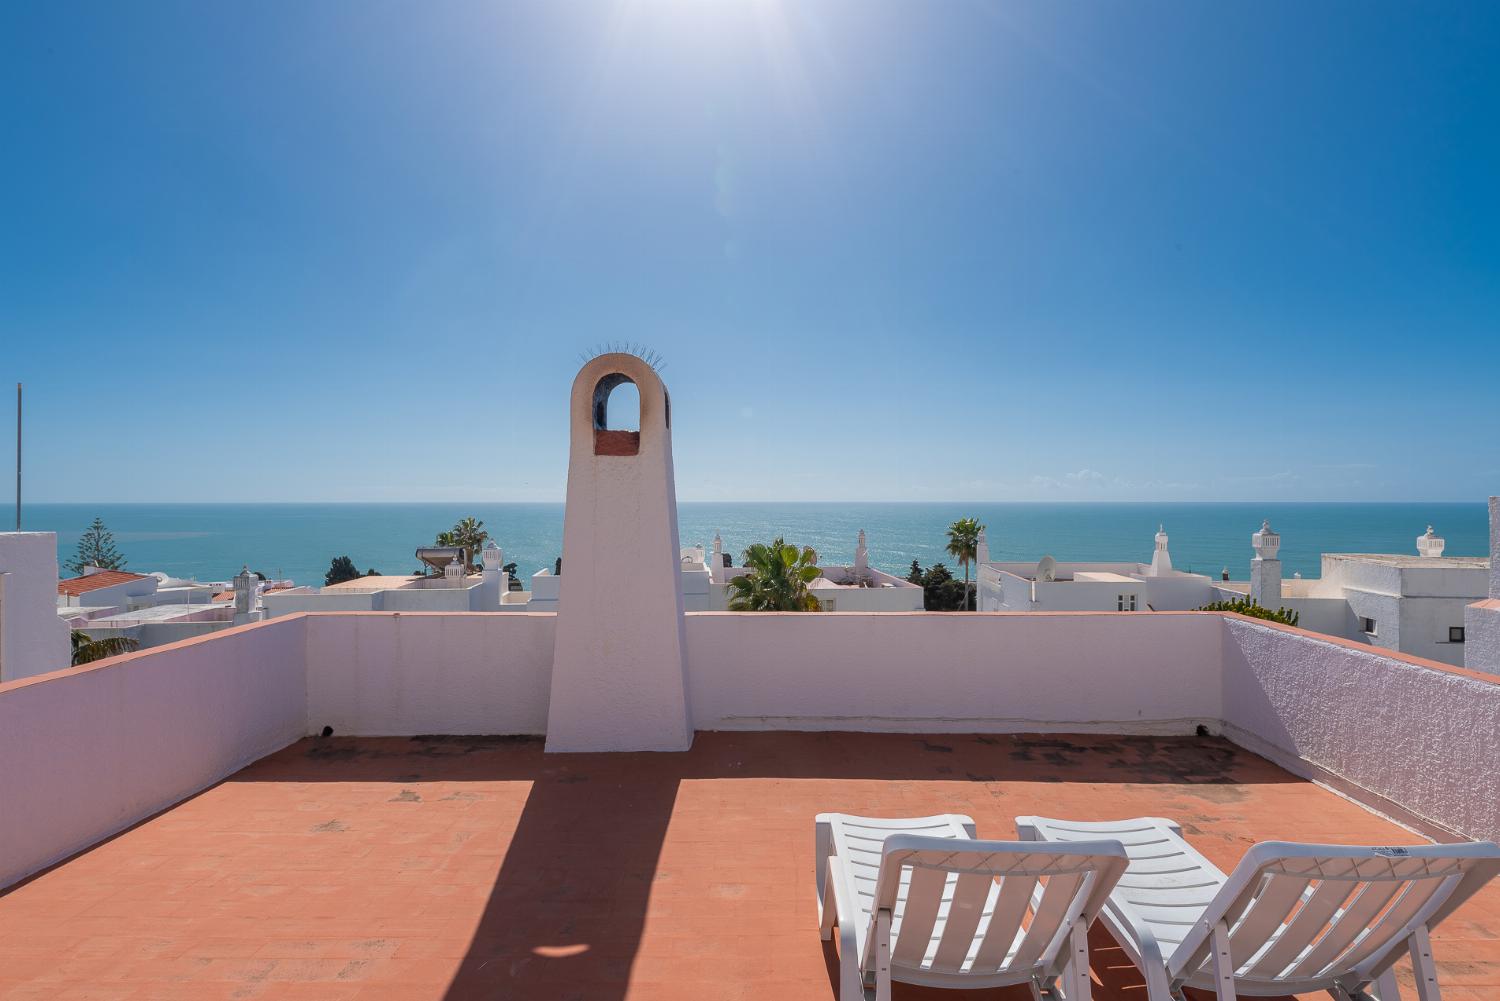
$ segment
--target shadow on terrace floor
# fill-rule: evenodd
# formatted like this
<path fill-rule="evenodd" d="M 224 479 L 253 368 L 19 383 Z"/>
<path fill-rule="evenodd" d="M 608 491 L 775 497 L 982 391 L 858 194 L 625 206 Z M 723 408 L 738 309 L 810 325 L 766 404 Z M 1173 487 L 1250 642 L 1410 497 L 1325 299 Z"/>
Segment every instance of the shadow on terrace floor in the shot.
<path fill-rule="evenodd" d="M 492 783 L 522 805 L 511 826 L 496 822 L 480 833 L 501 861 L 444 1000 L 530 998 L 604 1000 L 655 997 L 831 998 L 837 994 L 837 956 L 817 939 L 812 872 L 812 817 L 821 810 L 904 817 L 951 811 L 973 815 L 983 837 L 1014 838 L 1013 816 L 1030 813 L 1102 818 L 1146 814 L 1174 816 L 1205 852 L 1231 864 L 1249 844 L 1275 830 L 1274 815 L 1299 824 L 1309 811 L 1307 797 L 1329 795 L 1219 738 L 768 733 L 701 733 L 687 754 L 543 755 L 540 741 L 492 738 L 330 739 L 305 741 L 238 774 L 231 782 L 395 782 L 408 787 L 392 799 L 420 802 L 423 783 Z M 1095 973 L 1101 998 L 1144 998 L 1140 978 L 1103 931 L 1097 931 Z M 965 996 L 900 988 L 897 998 Z M 1018 988 L 974 996 L 1029 998 Z M 1300 804 L 1288 814 L 1277 802 Z"/>

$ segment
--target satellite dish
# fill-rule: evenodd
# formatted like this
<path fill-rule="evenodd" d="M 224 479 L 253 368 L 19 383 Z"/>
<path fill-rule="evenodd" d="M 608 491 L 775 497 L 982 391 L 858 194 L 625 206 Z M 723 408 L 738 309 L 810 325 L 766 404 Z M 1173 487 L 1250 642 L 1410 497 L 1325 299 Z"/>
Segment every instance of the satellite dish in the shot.
<path fill-rule="evenodd" d="M 1049 555 L 1045 555 L 1039 562 L 1037 566 L 1036 577 L 1036 581 L 1050 583 L 1056 581 L 1056 560 Z"/>

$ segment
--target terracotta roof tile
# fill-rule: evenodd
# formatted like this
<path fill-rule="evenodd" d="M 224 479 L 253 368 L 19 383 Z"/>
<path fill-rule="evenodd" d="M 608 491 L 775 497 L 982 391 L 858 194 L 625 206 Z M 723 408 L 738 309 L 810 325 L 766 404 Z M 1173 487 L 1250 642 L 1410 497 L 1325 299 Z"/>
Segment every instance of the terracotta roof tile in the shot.
<path fill-rule="evenodd" d="M 107 570 L 93 574 L 58 581 L 58 591 L 60 595 L 76 596 L 106 587 L 137 580 L 145 579 L 145 575 L 125 571 Z"/>

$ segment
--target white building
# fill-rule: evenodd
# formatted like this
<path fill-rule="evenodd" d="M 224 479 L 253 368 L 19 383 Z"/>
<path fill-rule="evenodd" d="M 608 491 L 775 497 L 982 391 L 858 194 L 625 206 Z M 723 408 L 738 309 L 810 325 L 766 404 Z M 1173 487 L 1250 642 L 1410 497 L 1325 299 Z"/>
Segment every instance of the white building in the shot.
<path fill-rule="evenodd" d="M 820 576 L 809 584 L 809 590 L 818 600 L 821 611 L 855 611 L 868 612 L 923 611 L 924 591 L 921 586 L 869 566 L 866 533 L 861 529 L 857 537 L 854 563 L 850 565 L 819 564 Z M 729 595 L 728 580 L 751 572 L 749 568 L 726 566 L 722 539 L 716 534 L 713 542 L 712 553 L 705 569 L 710 579 L 706 596 L 709 602 L 704 610 L 727 610 Z M 684 562 L 684 588 L 687 589 L 687 566 Z M 700 564 L 703 547 L 696 547 Z"/>
<path fill-rule="evenodd" d="M 1465 666 L 1474 670 L 1500 675 L 1500 497 L 1490 497 L 1489 502 L 1490 526 L 1490 553 L 1488 589 L 1487 597 L 1466 607 L 1464 615 L 1465 629 Z"/>
<path fill-rule="evenodd" d="M 854 565 L 820 565 L 821 576 L 808 586 L 824 611 L 922 611 L 924 589 L 905 580 L 870 567 L 864 531 L 859 532 Z M 716 534 L 710 555 L 702 544 L 679 548 L 680 588 L 684 611 L 727 611 L 729 579 L 749 573 L 749 568 L 727 566 L 722 539 Z M 530 577 L 530 589 L 502 594 L 501 611 L 557 612 L 559 608 L 564 577 L 545 567 Z M 636 586 L 628 575 L 617 582 L 620 587 Z"/>
<path fill-rule="evenodd" d="M 174 578 L 160 572 L 144 575 L 118 571 L 97 572 L 58 583 L 57 617 L 68 629 L 81 631 L 93 639 L 121 637 L 134 641 L 138 649 L 153 648 L 261 619 L 260 595 L 291 586 L 291 581 L 262 581 L 246 568 L 230 582 L 204 582 Z M 113 582 L 108 575 L 118 575 Z"/>
<path fill-rule="evenodd" d="M 16 680 L 68 667 L 72 663 L 68 629 L 55 613 L 58 594 L 57 534 L 50 532 L 0 533 L 0 682 Z"/>
<path fill-rule="evenodd" d="M 131 610 L 157 604 L 156 594 L 162 580 L 155 575 L 87 566 L 79 576 L 56 581 L 55 604 L 61 608 L 80 608 Z"/>
<path fill-rule="evenodd" d="M 293 587 L 264 593 L 260 602 L 267 619 L 299 612 L 499 612 L 510 576 L 501 569 L 501 553 L 497 545 L 484 547 L 484 568 L 482 573 L 463 573 L 463 564 L 457 561 L 444 568 L 443 576 L 366 576 L 324 587 Z"/>
<path fill-rule="evenodd" d="M 266 618 L 308 611 L 500 611 L 502 599 L 509 596 L 508 587 L 509 575 L 502 570 L 503 551 L 491 542 L 482 552 L 483 571 L 478 574 L 465 574 L 463 561 L 452 561 L 445 566 L 442 576 L 403 575 L 366 576 L 324 587 L 295 587 L 268 591 L 261 595 L 260 602 Z"/>
<path fill-rule="evenodd" d="M 1221 581 L 1172 569 L 1166 532 L 1158 531 L 1151 563 L 1061 563 L 1046 557 L 1035 563 L 1002 563 L 979 560 L 979 611 L 1167 611 L 1196 609 L 1215 601 L 1250 598 L 1263 607 L 1297 612 L 1301 628 L 1455 665 L 1465 664 L 1466 608 L 1485 597 L 1491 578 L 1491 561 L 1482 557 L 1443 557 L 1444 541 L 1430 528 L 1416 539 L 1417 554 L 1323 554 L 1320 578 L 1283 578 L 1279 555 L 1280 537 L 1267 522 L 1253 535 L 1250 581 Z"/>
<path fill-rule="evenodd" d="M 1048 555 L 1035 562 L 989 562 L 987 542 L 982 543 L 978 563 L 977 610 L 984 611 L 1167 611 L 1196 609 L 1215 599 L 1215 582 L 1208 576 L 1173 570 L 1168 544 L 1169 538 L 1163 527 L 1156 533 L 1151 563 L 1107 562 L 1058 562 Z"/>
<path fill-rule="evenodd" d="M 1483 557 L 1444 557 L 1444 541 L 1431 527 L 1415 540 L 1416 555 L 1335 553 L 1321 556 L 1321 577 L 1282 579 L 1277 552 L 1280 540 L 1267 524 L 1251 538 L 1256 550 L 1250 584 L 1228 583 L 1219 586 L 1227 598 L 1248 595 L 1265 608 L 1283 607 L 1298 613 L 1300 627 L 1458 666 L 1465 664 L 1465 608 L 1485 596 L 1490 576 L 1490 560 Z"/>

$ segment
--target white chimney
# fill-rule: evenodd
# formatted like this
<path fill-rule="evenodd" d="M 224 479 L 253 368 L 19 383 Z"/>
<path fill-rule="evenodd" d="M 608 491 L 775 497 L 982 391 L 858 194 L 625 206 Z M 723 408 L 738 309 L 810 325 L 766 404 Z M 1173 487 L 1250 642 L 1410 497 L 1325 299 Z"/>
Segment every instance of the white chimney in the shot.
<path fill-rule="evenodd" d="M 444 568 L 444 574 L 445 586 L 454 587 L 463 587 L 465 582 L 466 568 L 464 555 L 460 555 L 457 559 L 450 561 Z"/>
<path fill-rule="evenodd" d="M 1429 524 L 1425 534 L 1417 538 L 1416 543 L 1419 556 L 1426 558 L 1436 558 L 1442 556 L 1445 546 L 1445 540 L 1435 535 L 1433 526 Z"/>
<path fill-rule="evenodd" d="M 259 580 L 245 565 L 240 573 L 233 578 L 234 604 L 234 621 L 237 625 L 256 620 L 256 597 Z"/>
<path fill-rule="evenodd" d="M 1172 563 L 1168 548 L 1168 536 L 1164 529 L 1164 525 L 1159 525 L 1159 529 L 1155 537 L 1155 544 L 1151 564 L 1146 576 L 1158 577 L 1167 575 L 1172 572 Z"/>
<path fill-rule="evenodd" d="M 1272 530 L 1268 520 L 1264 520 L 1261 529 L 1252 535 L 1252 544 L 1256 555 L 1252 560 L 1250 597 L 1255 603 L 1267 608 L 1275 607 L 1282 599 L 1282 569 L 1279 557 L 1280 536 Z"/>

